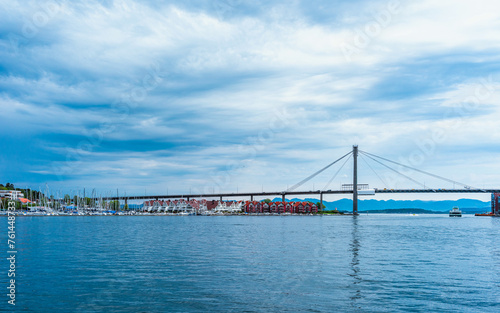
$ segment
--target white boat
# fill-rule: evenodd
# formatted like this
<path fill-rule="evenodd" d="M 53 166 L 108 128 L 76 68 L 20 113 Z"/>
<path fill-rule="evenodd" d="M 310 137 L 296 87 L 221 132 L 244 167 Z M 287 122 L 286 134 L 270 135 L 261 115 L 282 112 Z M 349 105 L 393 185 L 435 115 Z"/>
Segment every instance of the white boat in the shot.
<path fill-rule="evenodd" d="M 462 212 L 461 211 L 458 207 L 452 207 L 454 208 L 450 211 L 449 212 L 449 216 L 452 217 L 460 217 L 462 216 Z"/>

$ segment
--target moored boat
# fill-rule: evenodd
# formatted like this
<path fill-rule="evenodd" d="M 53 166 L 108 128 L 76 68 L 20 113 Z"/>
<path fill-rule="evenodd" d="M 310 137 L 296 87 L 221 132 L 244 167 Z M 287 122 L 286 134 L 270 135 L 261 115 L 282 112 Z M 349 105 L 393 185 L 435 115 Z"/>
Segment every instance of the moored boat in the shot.
<path fill-rule="evenodd" d="M 489 212 L 487 213 L 476 213 L 475 216 L 491 216 L 491 217 L 495 216 L 493 213 Z"/>

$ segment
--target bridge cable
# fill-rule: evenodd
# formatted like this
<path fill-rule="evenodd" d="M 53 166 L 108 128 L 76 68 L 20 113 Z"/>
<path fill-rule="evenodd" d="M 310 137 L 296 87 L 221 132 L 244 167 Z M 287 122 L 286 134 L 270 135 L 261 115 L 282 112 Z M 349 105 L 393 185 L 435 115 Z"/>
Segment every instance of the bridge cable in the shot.
<path fill-rule="evenodd" d="M 404 167 L 424 174 L 455 184 L 460 185 L 466 188 L 471 188 L 471 186 L 440 176 L 427 172 L 408 166 L 379 156 L 363 151 L 359 150 L 361 152 L 368 156 L 369 155 L 386 161 L 394 164 L 399 165 Z M 478 189 L 484 191 L 482 192 L 487 192 L 484 190 L 479 188 L 475 188 L 473 189 Z"/>
<path fill-rule="evenodd" d="M 323 189 L 324 190 L 326 190 L 332 182 L 343 168 L 347 162 L 351 159 L 352 155 L 350 155 L 342 165 L 340 168 L 330 180 L 325 186 Z"/>
<path fill-rule="evenodd" d="M 362 157 L 361 158 L 374 173 L 379 179 L 383 184 L 383 185 L 388 187 L 390 185 L 383 179 L 382 179 L 379 175 L 373 168 L 365 159 L 366 158 Z M 360 156 L 362 156 L 361 154 Z"/>
<path fill-rule="evenodd" d="M 328 165 L 320 170 L 311 175 L 305 179 L 294 185 L 286 190 L 287 192 L 292 191 L 293 191 L 302 185 L 318 175 L 338 162 L 343 159 L 347 156 L 353 153 L 352 152 L 351 150 L 350 152 L 346 154 L 340 158 L 333 162 Z"/>
<path fill-rule="evenodd" d="M 406 175 L 401 173 L 398 171 L 379 161 L 366 154 L 364 155 L 376 162 L 387 168 L 392 171 L 404 177 L 421 186 L 425 189 L 425 185 Z"/>

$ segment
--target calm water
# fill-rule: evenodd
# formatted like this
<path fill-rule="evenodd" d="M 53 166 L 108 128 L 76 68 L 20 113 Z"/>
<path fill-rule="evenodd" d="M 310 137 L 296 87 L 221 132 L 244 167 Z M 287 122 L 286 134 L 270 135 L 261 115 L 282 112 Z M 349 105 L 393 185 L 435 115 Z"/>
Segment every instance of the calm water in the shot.
<path fill-rule="evenodd" d="M 17 217 L 18 254 L 17 273 L 17 311 L 34 312 L 500 312 L 500 219 L 485 217 L 450 218 L 442 215 L 367 215 L 356 217 L 161 217 Z M 7 219 L 1 218 L 1 242 L 6 252 Z M 2 286 L 6 286 L 7 261 L 3 257 L 0 265 Z M 2 287 L 0 310 L 11 311 L 11 307 L 7 305 L 6 288 Z"/>

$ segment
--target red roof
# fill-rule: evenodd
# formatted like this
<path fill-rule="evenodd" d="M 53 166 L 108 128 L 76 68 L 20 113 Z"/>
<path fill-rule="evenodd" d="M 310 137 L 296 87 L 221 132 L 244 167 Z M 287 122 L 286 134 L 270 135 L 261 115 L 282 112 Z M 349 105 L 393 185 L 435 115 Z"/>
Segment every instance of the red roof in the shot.
<path fill-rule="evenodd" d="M 31 201 L 25 198 L 19 198 L 19 200 L 23 203 L 31 203 Z"/>

